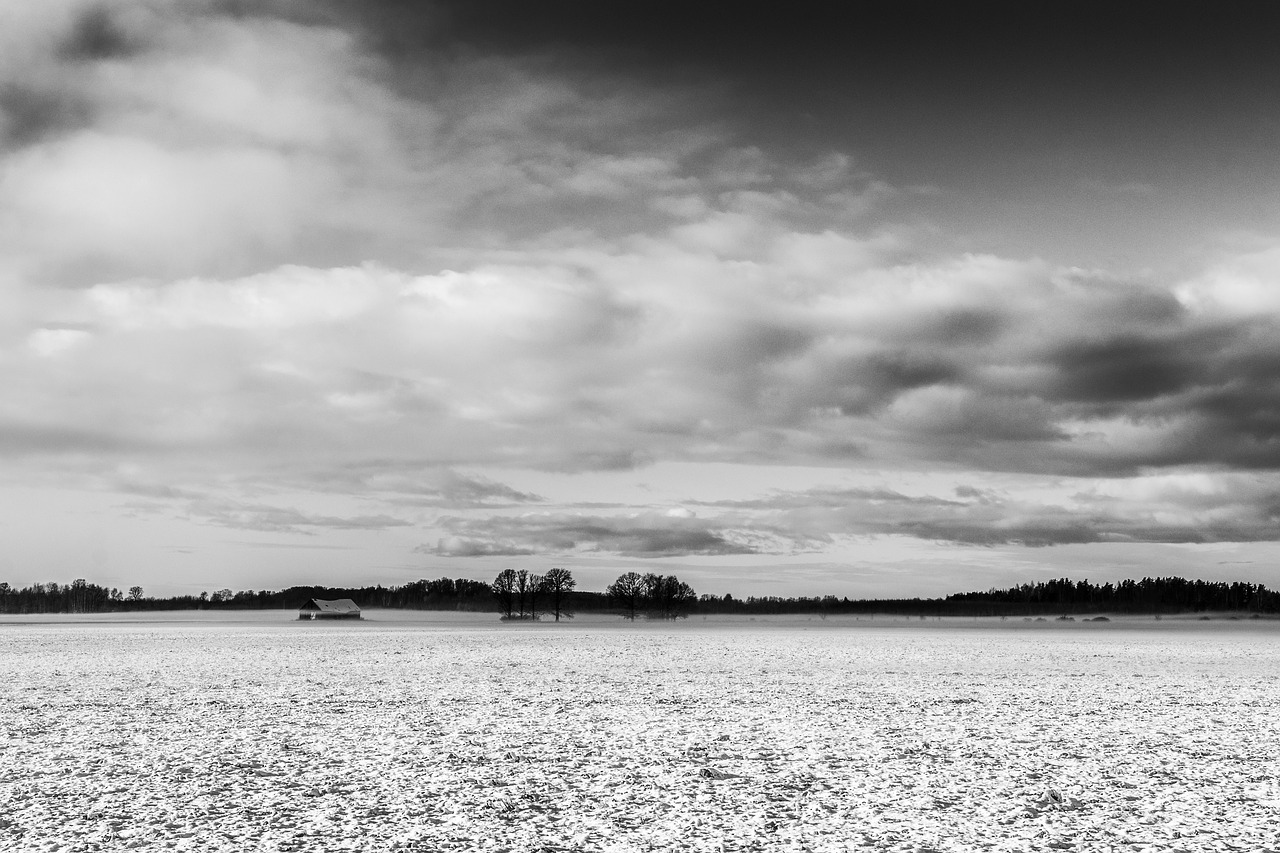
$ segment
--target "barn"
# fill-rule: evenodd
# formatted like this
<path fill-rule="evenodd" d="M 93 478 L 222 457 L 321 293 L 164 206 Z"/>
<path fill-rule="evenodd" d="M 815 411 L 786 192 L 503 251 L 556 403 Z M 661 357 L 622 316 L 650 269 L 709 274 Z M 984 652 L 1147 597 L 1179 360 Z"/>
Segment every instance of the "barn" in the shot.
<path fill-rule="evenodd" d="M 299 608 L 299 620 L 334 619 L 362 619 L 361 610 L 352 599 L 325 600 L 312 598 Z"/>

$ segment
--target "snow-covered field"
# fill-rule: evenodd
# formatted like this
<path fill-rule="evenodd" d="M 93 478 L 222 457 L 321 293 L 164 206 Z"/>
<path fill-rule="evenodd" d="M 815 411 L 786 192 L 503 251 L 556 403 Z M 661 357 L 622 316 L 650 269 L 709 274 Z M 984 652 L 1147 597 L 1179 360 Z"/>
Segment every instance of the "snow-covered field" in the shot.
<path fill-rule="evenodd" d="M 453 622 L 392 616 L 356 624 L 308 624 L 271 612 L 231 622 L 0 622 L 0 850 L 618 850 L 1280 850 L 1280 624 L 1003 626 L 818 621 L 620 625 L 598 622 L 502 626 L 490 620 Z"/>

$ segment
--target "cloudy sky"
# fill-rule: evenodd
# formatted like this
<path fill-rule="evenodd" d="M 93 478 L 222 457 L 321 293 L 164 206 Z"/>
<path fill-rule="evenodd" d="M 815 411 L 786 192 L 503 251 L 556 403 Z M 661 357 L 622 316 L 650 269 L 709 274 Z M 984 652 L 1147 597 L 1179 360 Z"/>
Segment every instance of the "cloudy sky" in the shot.
<path fill-rule="evenodd" d="M 1098 581 L 1160 575 L 1278 582 L 1280 512 L 1280 30 L 1259 4 L 903 2 L 742 4 L 730 18 L 714 3 L 272 0 L 0 0 L 0 578 L 16 584 L 75 578 L 162 594 L 322 583 L 398 583 L 444 575 L 489 580 L 499 569 L 566 567 L 595 590 L 624 570 L 676 573 L 700 592 L 745 594 L 932 595 L 1067 576 Z"/>

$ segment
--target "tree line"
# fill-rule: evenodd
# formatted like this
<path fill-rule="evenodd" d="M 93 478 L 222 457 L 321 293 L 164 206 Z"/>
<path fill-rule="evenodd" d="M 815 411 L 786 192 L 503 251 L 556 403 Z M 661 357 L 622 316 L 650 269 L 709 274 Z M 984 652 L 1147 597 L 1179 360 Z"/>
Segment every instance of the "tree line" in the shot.
<path fill-rule="evenodd" d="M 1219 611 L 1242 611 L 1263 614 L 1280 614 L 1280 593 L 1263 585 L 1244 582 L 1210 582 L 1173 577 L 1132 580 L 1101 584 L 1061 579 L 981 592 L 955 593 L 942 598 L 854 599 L 833 596 L 784 598 L 780 597 L 749 597 L 741 600 L 729 594 L 720 597 L 704 595 L 699 599 L 697 610 L 706 613 L 855 615 L 962 616 L 994 616 L 1097 613 L 1138 614 L 1168 614 Z"/>
<path fill-rule="evenodd" d="M 1210 582 L 1177 578 L 1147 578 L 1102 584 L 1061 579 L 981 592 L 966 592 L 933 599 L 851 599 L 847 597 L 747 597 L 696 595 L 691 587 L 674 576 L 629 572 L 620 576 L 602 592 L 581 591 L 569 570 L 555 568 L 542 575 L 515 569 L 504 570 L 490 583 L 469 579 L 419 580 L 399 586 L 332 587 L 326 586 L 294 586 L 279 591 L 226 589 L 171 597 L 148 597 L 140 585 L 124 590 L 99 586 L 79 577 L 68 584 L 38 583 L 20 589 L 0 581 L 0 612 L 11 614 L 217 609 L 295 609 L 311 598 L 350 598 L 363 608 L 383 608 L 498 612 L 504 619 L 531 620 L 550 615 L 557 621 L 578 612 L 615 613 L 627 618 L 675 618 L 692 614 L 816 614 L 820 615 L 891 614 L 917 616 L 991 616 L 1094 613 L 1157 614 L 1216 611 L 1242 611 L 1263 614 L 1280 614 L 1280 593 L 1259 584 L 1243 582 Z"/>
<path fill-rule="evenodd" d="M 1269 590 L 1264 585 L 1245 582 L 1210 582 L 1173 577 L 1167 578 L 1144 578 L 1140 580 L 1125 580 L 1118 583 L 1092 584 L 1087 580 L 1075 582 L 1065 578 L 1004 589 L 954 594 L 945 599 L 950 602 L 992 607 L 1007 612 L 1021 610 L 1079 612 L 1103 610 L 1118 613 L 1237 611 L 1272 613 L 1280 612 L 1280 592 Z"/>
<path fill-rule="evenodd" d="M 85 579 L 75 579 L 70 584 L 48 583 L 38 583 L 21 589 L 12 587 L 6 582 L 0 582 L 0 613 L 83 613 L 119 610 L 139 609 L 145 599 L 142 587 L 134 586 L 126 594 L 117 588 L 107 588 L 88 583 Z"/>
<path fill-rule="evenodd" d="M 192 595 L 148 597 L 141 586 L 133 586 L 126 594 L 115 588 L 105 588 L 78 578 L 69 584 L 39 583 L 20 589 L 0 582 L 0 612 L 15 614 L 34 613 L 85 613 L 131 611 L 227 609 L 249 610 L 272 609 L 295 609 L 311 598 L 331 599 L 350 598 L 362 607 L 439 610 L 492 611 L 491 585 L 480 581 L 442 577 L 434 580 L 420 580 L 400 586 L 333 587 L 325 586 L 295 586 L 276 591 L 224 589 Z"/>

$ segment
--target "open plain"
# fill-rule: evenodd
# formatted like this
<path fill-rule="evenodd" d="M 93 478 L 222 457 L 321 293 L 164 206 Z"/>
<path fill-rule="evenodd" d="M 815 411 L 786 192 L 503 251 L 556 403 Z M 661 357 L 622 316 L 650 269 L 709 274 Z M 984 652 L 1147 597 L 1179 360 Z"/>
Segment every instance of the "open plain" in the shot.
<path fill-rule="evenodd" d="M 1264 851 L 1280 849 L 1280 625 L 1273 623 L 972 624 L 871 620 L 690 621 L 627 625 L 600 620 L 504 626 L 485 618 L 373 613 L 364 623 L 307 624 L 280 612 L 212 618 L 0 619 L 0 849 L 29 851 L 160 850 L 510 850 Z"/>

